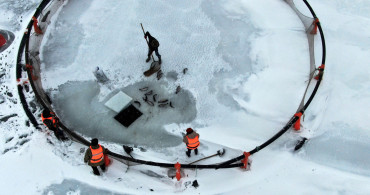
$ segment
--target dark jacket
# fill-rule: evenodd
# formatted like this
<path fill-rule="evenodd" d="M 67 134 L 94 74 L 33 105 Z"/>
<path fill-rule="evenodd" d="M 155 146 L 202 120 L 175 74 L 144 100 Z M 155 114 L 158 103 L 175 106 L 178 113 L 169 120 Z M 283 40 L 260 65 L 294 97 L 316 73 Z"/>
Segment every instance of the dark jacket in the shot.
<path fill-rule="evenodd" d="M 191 133 L 184 136 L 183 138 L 183 142 L 187 144 L 188 144 L 188 141 L 187 136 L 191 139 L 195 138 L 197 135 L 199 140 L 200 135 L 199 137 L 199 134 L 194 131 L 192 132 Z"/>
<path fill-rule="evenodd" d="M 148 45 L 151 50 L 154 50 L 159 47 L 159 43 L 155 38 L 151 36 L 149 32 L 146 32 L 145 36 L 148 37 L 149 41 L 148 39 L 149 44 L 150 45 Z"/>
<path fill-rule="evenodd" d="M 55 124 L 51 121 L 53 120 L 49 120 L 47 119 L 42 122 L 49 128 L 47 129 L 54 130 L 56 129 L 56 128 Z"/>
<path fill-rule="evenodd" d="M 92 157 L 92 153 L 90 147 L 89 147 L 85 153 L 84 162 L 91 166 L 99 166 L 104 164 L 104 158 L 103 156 L 103 160 L 97 163 L 91 163 L 90 161 Z M 94 149 L 98 149 L 99 147 L 99 145 L 95 146 L 90 146 Z M 106 149 L 102 146 L 101 146 L 103 150 L 103 154 L 106 154 Z"/>

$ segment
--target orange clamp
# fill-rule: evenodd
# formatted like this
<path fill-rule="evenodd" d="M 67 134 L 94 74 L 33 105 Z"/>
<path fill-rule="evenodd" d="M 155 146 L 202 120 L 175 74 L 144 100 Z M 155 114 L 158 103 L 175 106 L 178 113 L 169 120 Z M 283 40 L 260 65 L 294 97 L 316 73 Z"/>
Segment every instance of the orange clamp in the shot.
<path fill-rule="evenodd" d="M 319 80 L 320 76 L 322 76 L 322 72 L 323 72 L 325 68 L 325 64 L 323 64 L 317 68 L 319 72 L 314 78 L 315 80 Z"/>
<path fill-rule="evenodd" d="M 176 170 L 176 177 L 178 181 L 181 179 L 181 172 L 180 171 L 181 165 L 178 161 L 174 166 Z"/>
<path fill-rule="evenodd" d="M 249 152 L 245 152 L 243 153 L 244 155 L 244 159 L 243 159 L 240 161 L 244 164 L 243 165 L 241 168 L 247 169 L 248 161 L 248 157 L 249 159 L 250 153 Z"/>
<path fill-rule="evenodd" d="M 318 69 L 320 71 L 324 70 L 325 68 L 325 64 L 323 64 L 319 66 Z"/>
<path fill-rule="evenodd" d="M 39 26 L 38 27 L 38 22 L 37 18 L 33 16 L 32 19 L 34 22 L 33 23 L 34 29 L 37 34 L 43 34 L 43 33 Z"/>
<path fill-rule="evenodd" d="M 26 69 L 32 70 L 33 68 L 33 66 L 29 64 L 26 64 Z"/>
<path fill-rule="evenodd" d="M 28 79 L 18 78 L 17 81 L 17 85 L 21 85 L 28 84 Z"/>
<path fill-rule="evenodd" d="M 36 80 L 39 78 L 33 74 L 33 66 L 29 64 L 26 64 L 26 69 L 28 69 L 32 77 L 32 80 Z"/>
<path fill-rule="evenodd" d="M 313 22 L 312 25 L 314 25 L 314 26 L 311 32 L 309 33 L 312 34 L 317 34 L 317 32 L 319 20 L 317 17 Z"/>
<path fill-rule="evenodd" d="M 294 129 L 297 131 L 300 130 L 300 121 L 302 114 L 300 111 L 298 114 L 297 112 L 294 116 L 298 117 L 298 119 L 295 123 L 294 125 Z"/>

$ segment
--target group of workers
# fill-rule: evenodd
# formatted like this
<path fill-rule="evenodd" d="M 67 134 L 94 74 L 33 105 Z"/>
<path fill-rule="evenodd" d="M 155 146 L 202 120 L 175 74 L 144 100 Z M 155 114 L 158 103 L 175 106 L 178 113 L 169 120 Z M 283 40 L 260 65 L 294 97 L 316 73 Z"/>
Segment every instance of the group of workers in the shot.
<path fill-rule="evenodd" d="M 90 147 L 86 150 L 84 158 L 84 162 L 91 166 L 95 175 L 100 175 L 98 168 L 99 166 L 103 172 L 106 170 L 105 164 L 104 157 L 108 150 L 106 149 L 98 143 L 98 139 L 94 137 L 91 141 Z M 59 120 L 57 116 L 52 112 L 45 108 L 41 115 L 41 118 L 45 126 L 54 132 L 54 134 L 59 140 L 64 141 L 68 139 L 60 128 L 59 125 Z M 198 153 L 198 148 L 200 144 L 199 139 L 199 134 L 191 128 L 186 128 L 186 135 L 184 135 L 183 140 L 187 147 L 186 155 L 189 157 L 191 156 L 191 152 L 193 149 L 196 156 Z"/>

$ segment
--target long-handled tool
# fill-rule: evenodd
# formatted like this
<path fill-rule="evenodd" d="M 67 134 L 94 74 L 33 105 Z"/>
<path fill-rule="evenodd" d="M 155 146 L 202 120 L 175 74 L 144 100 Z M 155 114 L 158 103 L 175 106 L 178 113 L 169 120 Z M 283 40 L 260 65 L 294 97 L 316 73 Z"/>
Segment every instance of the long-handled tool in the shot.
<path fill-rule="evenodd" d="M 217 153 L 207 157 L 205 157 L 190 163 L 188 164 L 190 165 L 203 160 L 213 157 L 218 155 L 219 156 L 221 157 L 222 156 L 225 154 L 225 150 L 223 147 L 222 149 L 217 151 Z"/>
<path fill-rule="evenodd" d="M 150 66 L 150 67 L 151 68 L 144 72 L 144 74 L 147 78 L 148 77 L 150 76 L 161 69 L 161 65 L 160 65 L 159 61 L 155 61 L 153 54 L 151 56 L 153 60 L 153 61 Z M 145 36 L 145 31 L 143 27 L 142 23 L 139 24 L 141 25 L 144 35 Z M 149 48 L 149 41 L 145 38 L 145 39 L 147 43 Z"/>
<path fill-rule="evenodd" d="M 141 26 L 145 37 L 145 32 L 145 31 L 143 27 L 142 23 L 140 23 Z M 145 39 L 147 43 L 149 48 L 149 43 L 147 39 L 145 38 Z M 154 62 L 155 62 L 153 54 L 151 56 Z"/>

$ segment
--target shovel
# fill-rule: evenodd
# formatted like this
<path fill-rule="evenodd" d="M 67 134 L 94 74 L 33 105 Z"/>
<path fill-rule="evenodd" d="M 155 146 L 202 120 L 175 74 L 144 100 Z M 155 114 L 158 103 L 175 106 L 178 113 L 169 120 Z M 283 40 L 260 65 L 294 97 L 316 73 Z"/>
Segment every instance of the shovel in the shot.
<path fill-rule="evenodd" d="M 193 164 L 200 161 L 213 157 L 218 155 L 219 156 L 221 157 L 222 156 L 225 154 L 225 150 L 223 147 L 222 149 L 217 151 L 217 153 L 207 157 L 205 157 L 190 163 L 189 165 Z"/>

